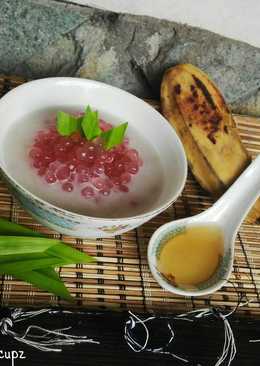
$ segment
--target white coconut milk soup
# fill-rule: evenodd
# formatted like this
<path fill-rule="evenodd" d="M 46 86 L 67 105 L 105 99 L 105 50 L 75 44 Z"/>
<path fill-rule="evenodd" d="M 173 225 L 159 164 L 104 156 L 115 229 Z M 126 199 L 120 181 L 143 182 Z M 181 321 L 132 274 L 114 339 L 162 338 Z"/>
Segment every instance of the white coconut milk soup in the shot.
<path fill-rule="evenodd" d="M 134 216 L 155 208 L 162 193 L 165 176 L 159 156 L 153 146 L 130 125 L 127 128 L 124 142 L 110 151 L 105 151 L 100 140 L 88 142 L 78 135 L 73 137 L 65 138 L 58 135 L 55 126 L 56 111 L 44 110 L 29 115 L 12 126 L 7 132 L 4 147 L 4 159 L 8 172 L 19 184 L 38 197 L 58 207 L 80 214 L 96 217 L 114 218 Z M 113 120 L 100 121 L 101 128 L 106 130 L 113 122 Z"/>

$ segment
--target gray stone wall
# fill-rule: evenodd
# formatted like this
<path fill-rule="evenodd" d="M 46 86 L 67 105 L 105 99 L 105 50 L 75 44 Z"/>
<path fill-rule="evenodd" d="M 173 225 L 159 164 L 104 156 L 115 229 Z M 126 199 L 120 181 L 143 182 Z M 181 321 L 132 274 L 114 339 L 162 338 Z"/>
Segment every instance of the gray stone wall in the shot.
<path fill-rule="evenodd" d="M 77 76 L 99 80 L 118 86 L 139 96 L 158 97 L 160 82 L 164 71 L 169 67 L 176 64 L 186 62 L 192 63 L 206 71 L 219 87 L 234 111 L 260 116 L 260 50 L 247 44 L 229 39 L 201 29 L 153 18 L 114 13 L 52 0 L 0 0 L 0 73 L 16 74 L 31 78 L 54 76 Z"/>

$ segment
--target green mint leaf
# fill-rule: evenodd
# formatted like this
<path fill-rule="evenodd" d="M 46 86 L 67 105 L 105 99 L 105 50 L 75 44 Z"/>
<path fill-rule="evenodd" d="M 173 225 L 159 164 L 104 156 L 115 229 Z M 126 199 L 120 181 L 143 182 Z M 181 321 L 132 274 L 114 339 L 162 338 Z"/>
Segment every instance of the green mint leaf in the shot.
<path fill-rule="evenodd" d="M 81 117 L 79 118 L 73 116 L 69 114 L 62 111 L 58 111 L 57 116 L 57 130 L 61 136 L 69 136 L 74 133 L 78 131 L 80 131 L 81 125 Z"/>
<path fill-rule="evenodd" d="M 87 140 L 91 141 L 100 135 L 101 135 L 102 131 L 99 127 L 99 121 L 98 112 L 96 111 L 92 111 L 89 105 L 86 109 L 86 111 L 81 123 L 81 126 L 85 136 Z"/>
<path fill-rule="evenodd" d="M 104 142 L 104 146 L 106 150 L 112 149 L 114 147 L 122 143 L 124 138 L 126 129 L 127 129 L 128 123 L 124 123 L 115 127 L 114 127 L 107 131 L 102 133 L 101 137 L 103 138 Z"/>

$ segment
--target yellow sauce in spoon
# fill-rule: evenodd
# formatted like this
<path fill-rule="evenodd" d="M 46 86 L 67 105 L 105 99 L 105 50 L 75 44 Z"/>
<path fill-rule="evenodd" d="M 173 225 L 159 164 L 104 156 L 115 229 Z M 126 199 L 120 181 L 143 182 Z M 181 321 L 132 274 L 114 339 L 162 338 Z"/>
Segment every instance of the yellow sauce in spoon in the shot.
<path fill-rule="evenodd" d="M 214 274 L 218 267 L 224 252 L 224 241 L 222 232 L 218 227 L 210 225 L 200 226 L 189 227 L 168 240 L 160 250 L 157 267 L 161 274 L 176 286 L 189 288 L 194 287 L 206 281 Z"/>

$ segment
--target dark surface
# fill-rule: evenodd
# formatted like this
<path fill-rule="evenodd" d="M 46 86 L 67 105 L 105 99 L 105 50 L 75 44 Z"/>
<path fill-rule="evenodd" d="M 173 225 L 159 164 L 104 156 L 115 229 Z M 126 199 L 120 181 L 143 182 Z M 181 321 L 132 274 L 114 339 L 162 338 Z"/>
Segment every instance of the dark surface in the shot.
<path fill-rule="evenodd" d="M 186 363 L 176 360 L 172 356 L 163 354 L 159 355 L 147 352 L 134 353 L 128 346 L 124 338 L 124 326 L 129 317 L 128 313 L 102 312 L 98 313 L 88 312 L 74 313 L 67 314 L 58 313 L 54 315 L 41 315 L 27 322 L 18 323 L 20 328 L 15 327 L 15 331 L 24 331 L 29 324 L 37 324 L 49 329 L 61 328 L 72 326 L 70 333 L 76 335 L 84 335 L 99 341 L 100 345 L 92 344 L 87 344 L 65 347 L 61 353 L 46 353 L 37 351 L 14 340 L 7 336 L 0 336 L 0 349 L 4 351 L 15 350 L 24 350 L 25 360 L 15 360 L 14 365 L 56 365 L 89 365 L 101 366 L 112 365 L 142 365 L 146 362 L 150 365 L 185 365 Z M 191 322 L 174 319 L 172 315 L 168 320 L 164 318 L 153 320 L 149 325 L 151 340 L 148 347 L 159 347 L 167 343 L 169 337 L 167 322 L 171 323 L 175 333 L 175 338 L 168 350 L 180 356 L 189 360 L 188 365 L 214 366 L 217 361 L 217 357 L 221 354 L 224 339 L 223 322 L 213 316 L 211 319 L 197 320 Z M 231 366 L 240 365 L 250 366 L 259 365 L 260 356 L 259 343 L 249 343 L 249 339 L 260 339 L 260 320 L 230 317 L 229 320 L 233 330 L 237 348 L 237 354 Z M 136 327 L 138 339 L 142 341 L 144 333 L 142 328 Z M 12 365 L 11 360 L 0 359 L 0 366 Z"/>

